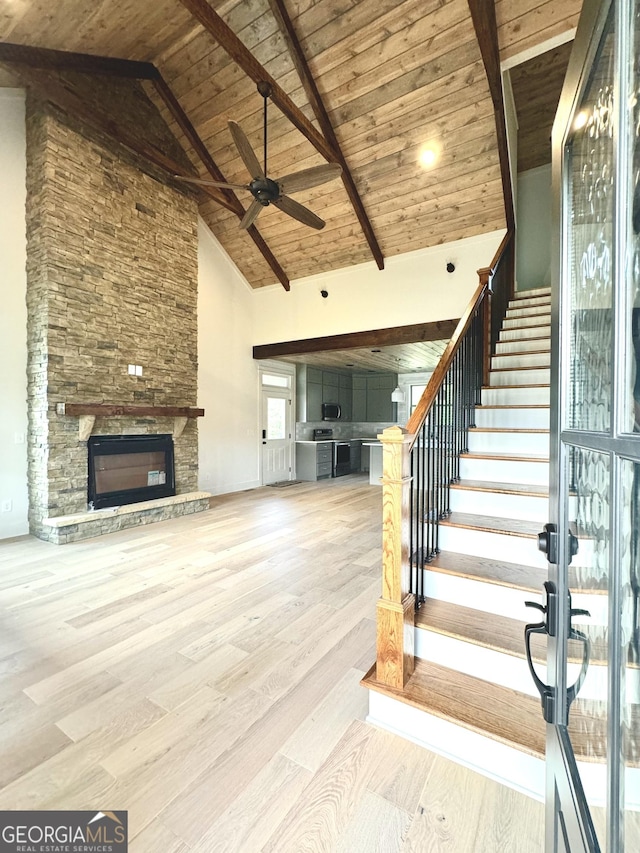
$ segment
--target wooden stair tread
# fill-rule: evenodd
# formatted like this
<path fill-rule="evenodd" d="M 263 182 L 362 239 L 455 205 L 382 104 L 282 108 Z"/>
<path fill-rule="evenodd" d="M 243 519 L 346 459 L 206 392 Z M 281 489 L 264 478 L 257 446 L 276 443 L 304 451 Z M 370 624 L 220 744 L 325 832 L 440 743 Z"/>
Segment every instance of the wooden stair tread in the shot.
<path fill-rule="evenodd" d="M 470 431 L 476 433 L 488 433 L 511 434 L 515 433 L 518 434 L 526 434 L 533 433 L 540 434 L 544 433 L 549 434 L 551 430 L 540 428 L 516 428 L 494 427 L 480 427 L 474 426 L 469 428 Z"/>
<path fill-rule="evenodd" d="M 402 691 L 382 684 L 375 679 L 375 664 L 360 682 L 363 686 L 399 700 L 416 708 L 541 759 L 544 759 L 546 729 L 539 699 L 417 658 L 414 672 Z M 577 759 L 595 762 L 606 762 L 606 715 L 594 719 L 592 703 L 588 703 L 584 709 L 577 700 L 571 710 L 569 730 Z M 591 708 L 592 714 L 586 714 L 586 708 Z"/>
<path fill-rule="evenodd" d="M 529 538 L 536 538 L 541 529 L 540 522 L 527 521 L 464 513 L 455 512 L 440 522 L 441 526 L 455 527 Z"/>
<path fill-rule="evenodd" d="M 518 357 L 536 355 L 540 354 L 549 355 L 549 349 L 542 349 L 540 350 L 528 350 L 524 352 L 516 352 L 494 353 L 492 354 L 492 358 Z M 549 340 L 545 338 L 541 338 L 539 339 L 527 339 L 530 340 Z M 547 367 L 550 365 L 542 365 L 539 367 Z"/>
<path fill-rule="evenodd" d="M 548 487 L 532 484 L 515 484 L 486 481 L 468 480 L 460 480 L 450 485 L 451 489 L 458 489 L 516 495 L 522 495 L 538 497 L 549 497 L 549 492 Z"/>
<path fill-rule="evenodd" d="M 482 390 L 511 389 L 517 388 L 520 389 L 543 388 L 550 388 L 550 383 L 538 383 L 536 384 L 506 385 L 488 385 L 482 386 Z"/>
<path fill-rule="evenodd" d="M 549 462 L 549 456 L 540 454 L 529 454 L 525 456 L 518 453 L 504 453 L 497 454 L 474 452 L 464 452 L 460 454 L 461 458 L 501 460 L 514 462 L 518 461 L 523 462 Z"/>
<path fill-rule="evenodd" d="M 414 672 L 403 690 L 391 688 L 378 682 L 375 677 L 375 665 L 361 681 L 365 687 L 390 696 L 435 716 L 445 719 L 500 742 L 540 758 L 544 758 L 545 744 L 545 726 L 539 701 L 522 693 L 481 680 L 417 658 Z"/>
<path fill-rule="evenodd" d="M 525 659 L 524 631 L 525 623 L 509 617 L 492 614 L 440 600 L 428 599 L 416 614 L 416 627 L 435 632 L 499 652 Z M 547 657 L 547 642 L 545 636 L 534 634 L 531 645 L 533 659 L 545 665 Z M 607 665 L 607 650 L 606 643 L 591 643 L 590 665 Z M 579 641 L 569 640 L 569 660 L 573 663 L 580 663 L 582 655 L 582 645 Z M 530 622 L 541 621 L 532 609 Z"/>
<path fill-rule="evenodd" d="M 546 570 L 535 567 L 526 566 L 474 555 L 469 555 L 448 551 L 441 551 L 425 566 L 425 570 L 488 583 L 521 590 L 528 594 L 540 593 L 544 582 L 547 578 Z"/>
<path fill-rule="evenodd" d="M 530 343 L 534 341 L 541 341 L 550 342 L 550 334 L 537 336 L 525 337 L 501 338 L 497 343 L 505 344 L 512 345 L 510 344 L 525 342 Z M 517 354 L 515 353 L 498 353 L 496 352 L 491 355 L 502 355 Z M 518 331 L 517 329 L 507 329 L 503 331 L 513 332 Z M 546 326 L 544 327 L 530 327 L 533 328 L 549 328 Z M 524 352 L 519 354 L 525 354 Z"/>
<path fill-rule="evenodd" d="M 550 409 L 550 404 L 516 404 L 512 405 L 496 404 L 479 404 L 474 407 L 477 409 L 528 409 Z"/>
<path fill-rule="evenodd" d="M 507 562 L 474 555 L 470 555 L 449 551 L 442 551 L 425 565 L 425 570 L 480 582 L 488 583 L 508 588 L 521 590 L 527 594 L 541 594 L 543 584 L 547 577 L 546 569 Z M 585 587 L 579 582 L 576 569 L 569 566 L 569 582 L 573 592 L 587 592 L 591 594 L 607 594 L 606 582 L 598 582 L 594 579 L 591 586 Z"/>
<path fill-rule="evenodd" d="M 491 368 L 491 373 L 513 372 L 517 370 L 518 371 L 545 370 L 550 370 L 550 366 L 547 364 L 542 364 L 540 365 L 531 365 L 523 366 L 505 367 Z"/>

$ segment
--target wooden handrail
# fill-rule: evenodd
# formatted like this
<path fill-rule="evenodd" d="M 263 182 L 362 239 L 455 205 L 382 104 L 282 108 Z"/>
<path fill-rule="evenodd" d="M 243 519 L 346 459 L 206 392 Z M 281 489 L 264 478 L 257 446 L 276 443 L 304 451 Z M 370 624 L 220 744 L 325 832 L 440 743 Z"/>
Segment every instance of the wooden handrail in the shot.
<path fill-rule="evenodd" d="M 418 437 L 419 431 L 427 417 L 455 355 L 479 305 L 485 297 L 492 276 L 512 238 L 514 231 L 508 230 L 500 244 L 489 267 L 478 271 L 481 281 L 459 322 L 432 375 L 415 410 L 408 421 L 406 428 L 411 437 L 409 448 L 410 451 Z"/>

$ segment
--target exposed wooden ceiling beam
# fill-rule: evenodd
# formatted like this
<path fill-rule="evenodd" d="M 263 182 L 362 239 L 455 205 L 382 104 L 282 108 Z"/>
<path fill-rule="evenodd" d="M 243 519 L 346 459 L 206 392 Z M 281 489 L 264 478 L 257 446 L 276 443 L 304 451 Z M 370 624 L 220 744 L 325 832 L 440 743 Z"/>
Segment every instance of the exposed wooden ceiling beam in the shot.
<path fill-rule="evenodd" d="M 507 229 L 512 230 L 515 221 L 512 188 L 508 150 L 500 61 L 500 53 L 495 8 L 495 0 L 467 0 L 470 10 L 486 73 L 494 110 L 498 149 L 500 162 Z"/>
<path fill-rule="evenodd" d="M 371 224 L 340 146 L 330 119 L 305 56 L 293 24 L 283 0 L 269 0 L 272 12 L 286 40 L 294 65 L 323 134 L 333 148 L 337 159 L 342 168 L 342 180 L 375 260 L 379 269 L 384 269 L 384 258 Z"/>
<path fill-rule="evenodd" d="M 141 134 L 134 133 L 103 114 L 92 105 L 88 105 L 77 93 L 66 87 L 44 70 L 24 66 L 17 71 L 24 84 L 31 86 L 36 92 L 71 116 L 79 119 L 90 127 L 104 133 L 156 166 L 172 174 L 184 172 L 184 164 L 175 160 L 170 156 L 145 140 Z"/>
<path fill-rule="evenodd" d="M 85 73 L 100 74 L 129 78 L 154 80 L 160 75 L 154 64 L 102 56 L 26 46 L 17 44 L 0 42 L 0 62 L 20 63 L 35 68 L 61 71 L 68 70 Z"/>
<path fill-rule="evenodd" d="M 0 42 L 0 62 L 9 64 L 13 69 L 18 64 L 21 77 L 47 99 L 64 111 L 81 120 L 89 126 L 106 134 L 155 165 L 172 174 L 185 174 L 184 166 L 154 146 L 145 141 L 142 134 L 135 134 L 86 103 L 68 87 L 61 84 L 50 72 L 68 71 L 115 76 L 152 81 L 155 87 L 213 179 L 219 181 L 226 180 L 159 71 L 151 64 L 100 56 L 24 46 Z M 247 232 L 286 291 L 290 290 L 289 278 L 256 228 L 252 226 Z M 207 195 L 242 219 L 245 210 L 233 192 L 206 187 L 200 187 Z"/>
<path fill-rule="evenodd" d="M 255 84 L 264 81 L 271 85 L 271 100 L 292 123 L 328 161 L 338 161 L 338 154 L 334 148 L 314 126 L 242 42 L 208 3 L 204 0 L 179 0 L 213 37 Z"/>
<path fill-rule="evenodd" d="M 253 346 L 253 359 L 260 359 L 292 355 L 369 347 L 374 347 L 443 340 L 448 340 L 455 330 L 458 321 L 453 319 L 396 327 L 283 342 Z"/>
<path fill-rule="evenodd" d="M 158 75 L 153 81 L 156 89 L 192 146 L 200 158 L 213 180 L 225 182 L 227 180 L 213 159 L 179 102 L 162 76 Z M 247 232 L 286 291 L 290 291 L 290 282 L 286 274 L 255 226 L 251 226 Z M 245 209 L 232 191 L 223 189 L 215 192 L 214 188 L 201 187 L 209 192 L 211 196 L 237 215 L 240 220 L 244 217 Z"/>

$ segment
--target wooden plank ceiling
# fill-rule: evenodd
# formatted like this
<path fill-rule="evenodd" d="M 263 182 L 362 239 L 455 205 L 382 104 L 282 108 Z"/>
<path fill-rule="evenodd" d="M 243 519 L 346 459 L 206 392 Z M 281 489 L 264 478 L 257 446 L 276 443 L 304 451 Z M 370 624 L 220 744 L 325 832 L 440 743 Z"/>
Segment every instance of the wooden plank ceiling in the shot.
<path fill-rule="evenodd" d="M 373 260 L 375 242 L 386 257 L 506 227 L 493 107 L 467 0 L 210 0 L 209 4 L 319 133 L 329 138 L 316 118 L 297 68 L 275 6 L 286 12 L 371 228 L 373 239 L 367 238 L 342 180 L 336 180 L 294 196 L 328 222 L 323 231 L 313 231 L 271 206 L 262 211 L 256 223 L 261 236 L 290 279 Z M 0 41 L 152 63 L 160 73 L 226 180 L 244 185 L 249 178 L 226 126 L 230 118 L 241 124 L 258 156 L 262 157 L 262 100 L 254 83 L 193 13 L 197 3 L 175 0 L 58 0 L 51 5 L 35 0 L 5 4 L 0 21 Z M 501 58 L 511 57 L 575 27 L 582 0 L 496 0 L 496 10 Z M 251 237 L 238 228 L 238 215 L 203 194 L 200 213 L 253 288 L 271 285 L 278 279 Z M 316 148 L 273 104 L 269 105 L 268 173 L 274 177 L 326 162 Z M 203 178 L 210 176 L 156 87 L 149 80 L 143 84 Z M 420 155 L 426 145 L 436 152 L 436 162 L 429 169 L 421 166 Z M 246 209 L 252 197 L 239 190 L 238 198 Z"/>

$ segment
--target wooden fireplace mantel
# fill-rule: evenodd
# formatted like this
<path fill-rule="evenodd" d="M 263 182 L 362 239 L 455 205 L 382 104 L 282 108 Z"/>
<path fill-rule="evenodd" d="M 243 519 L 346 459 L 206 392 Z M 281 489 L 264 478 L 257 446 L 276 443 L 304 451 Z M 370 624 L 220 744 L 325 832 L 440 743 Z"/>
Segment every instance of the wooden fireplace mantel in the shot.
<path fill-rule="evenodd" d="M 86 441 L 92 432 L 96 417 L 116 417 L 123 416 L 146 417 L 174 417 L 173 437 L 177 438 L 182 434 L 188 419 L 193 418 L 203 417 L 205 413 L 204 409 L 192 407 L 138 405 L 120 405 L 97 403 L 58 403 L 55 408 L 58 415 L 79 416 L 79 441 Z"/>

